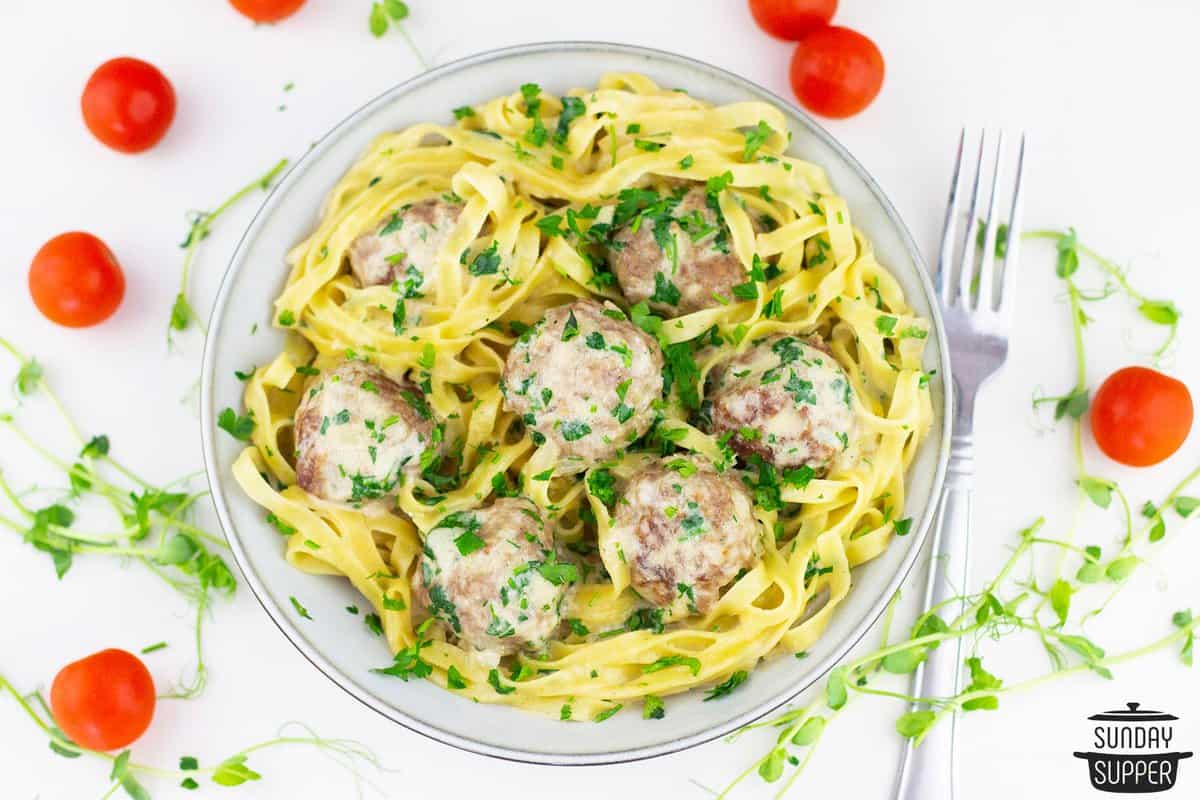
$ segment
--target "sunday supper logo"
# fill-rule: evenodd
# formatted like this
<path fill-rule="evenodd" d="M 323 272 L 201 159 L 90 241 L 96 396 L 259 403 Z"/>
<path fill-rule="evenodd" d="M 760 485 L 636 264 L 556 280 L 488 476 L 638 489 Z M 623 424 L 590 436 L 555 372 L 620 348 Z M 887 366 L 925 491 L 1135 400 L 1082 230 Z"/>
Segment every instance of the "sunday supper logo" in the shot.
<path fill-rule="evenodd" d="M 1174 732 L 1172 723 L 1179 718 L 1171 714 L 1141 709 L 1138 702 L 1128 702 L 1127 709 L 1104 712 L 1088 717 L 1097 723 L 1093 729 L 1093 752 L 1074 752 L 1074 757 L 1087 760 L 1090 780 L 1093 787 L 1101 791 L 1113 793 L 1155 793 L 1172 789 L 1177 781 L 1179 761 L 1192 757 L 1192 752 L 1171 751 Z"/>

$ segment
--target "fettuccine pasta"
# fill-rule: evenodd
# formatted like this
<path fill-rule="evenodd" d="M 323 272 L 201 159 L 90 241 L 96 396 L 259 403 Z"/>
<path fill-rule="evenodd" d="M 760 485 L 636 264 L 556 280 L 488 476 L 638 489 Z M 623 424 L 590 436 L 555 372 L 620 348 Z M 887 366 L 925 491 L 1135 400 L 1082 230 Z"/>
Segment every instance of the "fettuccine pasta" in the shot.
<path fill-rule="evenodd" d="M 787 155 L 787 122 L 780 110 L 761 101 L 714 106 L 635 74 L 616 74 L 556 99 L 534 86 L 455 113 L 455 125 L 423 124 L 381 136 L 330 192 L 315 231 L 288 254 L 290 273 L 274 308 L 288 344 L 246 381 L 244 405 L 256 423 L 250 444 L 233 465 L 237 481 L 284 536 L 289 564 L 313 574 L 345 576 L 366 599 L 396 661 L 380 665 L 399 678 L 423 677 L 472 700 L 513 705 L 572 720 L 602 718 L 623 703 L 718 684 L 731 691 L 762 658 L 805 651 L 817 640 L 853 584 L 853 568 L 883 553 L 893 536 L 906 534 L 905 474 L 931 424 L 931 403 L 921 356 L 930 324 L 914 312 L 818 166 Z M 612 415 L 602 402 L 587 419 L 550 419 L 565 390 L 546 366 L 518 383 L 518 352 L 589 358 L 584 341 L 620 374 Z M 474 598 L 492 563 L 509 564 L 486 535 L 507 516 L 486 509 L 525 502 L 531 528 L 508 544 L 526 551 L 498 599 L 487 597 L 489 649 L 467 643 Z M 636 522 L 637 492 L 670 492 L 695 474 L 708 481 L 676 516 L 668 503 L 655 524 L 685 527 L 658 552 Z M 408 411 L 386 418 L 355 409 L 309 412 L 347 389 L 356 374 L 366 403 L 406 403 Z M 354 469 L 319 450 L 369 434 L 373 443 Z M 420 454 L 370 474 L 389 446 Z M 394 378 L 402 401 L 380 391 L 364 369 Z M 665 568 L 670 597 L 656 598 L 650 581 Z M 474 583 L 453 582 L 470 560 Z M 700 513 L 715 496 L 727 511 Z M 790 398 L 783 412 L 768 407 L 776 396 Z M 520 593 L 520 611 L 508 606 L 508 590 Z"/>

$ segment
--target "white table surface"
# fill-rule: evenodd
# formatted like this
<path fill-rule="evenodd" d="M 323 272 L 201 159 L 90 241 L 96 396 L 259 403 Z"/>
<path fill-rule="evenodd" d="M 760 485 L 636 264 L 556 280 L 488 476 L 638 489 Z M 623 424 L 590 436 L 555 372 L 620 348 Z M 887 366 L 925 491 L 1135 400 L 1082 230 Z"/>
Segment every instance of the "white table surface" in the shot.
<path fill-rule="evenodd" d="M 200 343 L 193 336 L 168 356 L 161 334 L 175 289 L 187 209 L 209 207 L 284 155 L 294 156 L 354 108 L 419 69 L 397 35 L 374 41 L 366 31 L 367 0 L 317 0 L 280 27 L 253 27 L 218 0 L 5 0 L 0 9 L 0 107 L 5 110 L 0 155 L 0 238 L 7 254 L 0 281 L 0 332 L 36 353 L 86 430 L 110 434 L 115 453 L 158 481 L 200 467 L 198 426 L 183 397 L 197 374 Z M 1200 121 L 1190 82 L 1200 71 L 1200 7 L 1182 0 L 1132 4 L 1089 0 L 983 2 L 845 0 L 837 19 L 874 37 L 888 60 L 883 94 L 863 115 L 827 126 L 876 175 L 929 255 L 937 241 L 951 154 L 961 125 L 1002 125 L 1031 132 L 1027 217 L 1030 226 L 1076 225 L 1085 241 L 1135 267 L 1133 279 L 1149 293 L 1174 297 L 1189 314 L 1173 365 L 1177 375 L 1200 388 L 1200 362 L 1193 325 L 1200 279 L 1193 246 L 1198 221 L 1196 131 Z M 137 759 L 168 765 L 185 752 L 212 762 L 298 718 L 327 736 L 355 737 L 373 748 L 393 771 L 374 777 L 384 797 L 704 797 L 696 783 L 718 788 L 770 745 L 767 733 L 647 762 L 606 768 L 554 769 L 500 762 L 460 752 L 399 728 L 356 703 L 298 656 L 243 587 L 234 601 L 218 603 L 207 633 L 211 681 L 201 700 L 161 703 L 153 728 L 136 747 Z M 980 402 L 974 574 L 984 578 L 1000 562 L 1017 529 L 1045 513 L 1050 534 L 1066 530 L 1074 500 L 1065 426 L 1046 431 L 1028 411 L 1035 388 L 1062 391 L 1072 381 L 1069 329 L 1049 246 L 1027 247 L 1020 282 L 1021 327 L 1013 341 L 1009 365 Z M 181 674 L 191 659 L 189 609 L 143 569 L 83 556 L 60 584 L 44 554 L 0 533 L 0 671 L 22 687 L 46 686 L 62 663 L 106 646 L 140 647 L 165 638 L 172 646 L 146 658 L 161 682 Z M 741 0 L 606 0 L 601 4 L 562 0 L 412 0 L 411 33 L 437 63 L 515 42 L 577 38 L 609 39 L 671 49 L 727 67 L 786 96 L 789 47 L 759 33 Z M 1200 748 L 1200 702 L 1195 675 L 1167 653 L 1119 668 L 1113 683 L 1087 676 L 1002 700 L 1001 711 L 972 714 L 962 728 L 966 798 L 1096 797 L 1071 750 L 1091 748 L 1085 715 L 1133 700 L 1178 713 L 1177 744 Z M 114 319 L 85 333 L 57 328 L 35 312 L 25 287 L 27 262 L 47 238 L 72 228 L 94 231 L 116 251 L 129 281 L 124 305 Z M 179 114 L 164 144 L 133 158 L 109 152 L 90 137 L 79 118 L 78 92 L 96 64 L 123 53 L 147 58 L 165 71 L 179 93 Z M 896 704 L 858 701 L 829 731 L 795 796 L 887 798 L 900 745 L 892 730 Z M 1176 608 L 1200 607 L 1195 529 L 1159 548 L 1108 617 L 1088 631 L 1110 651 L 1163 635 Z M 59 759 L 11 701 L 0 699 L 0 765 L 5 797 L 78 798 L 102 794 L 107 770 L 100 763 Z M 216 797 L 352 797 L 346 774 L 310 752 L 293 750 L 255 756 L 264 781 Z M 1090 373 L 1093 384 L 1117 366 L 1143 362 L 1150 335 L 1119 298 L 1094 308 Z M 1095 471 L 1120 480 L 1136 503 L 1161 493 L 1192 466 L 1200 449 L 1197 436 L 1159 469 L 1137 472 L 1118 467 L 1087 448 Z M 206 305 L 256 202 L 247 202 L 219 222 L 196 264 L 196 296 Z M 993 672 L 1012 680 L 1045 667 L 1037 648 L 1016 647 L 990 660 Z M 0 468 L 20 485 L 46 476 L 9 438 L 1 440 Z M 1117 523 L 1096 510 L 1084 522 L 1084 540 L 1109 544 Z M 1187 763 L 1174 798 L 1200 793 L 1200 766 Z M 197 795 L 152 781 L 155 798 Z M 769 797 L 772 791 L 752 780 L 741 797 Z"/>

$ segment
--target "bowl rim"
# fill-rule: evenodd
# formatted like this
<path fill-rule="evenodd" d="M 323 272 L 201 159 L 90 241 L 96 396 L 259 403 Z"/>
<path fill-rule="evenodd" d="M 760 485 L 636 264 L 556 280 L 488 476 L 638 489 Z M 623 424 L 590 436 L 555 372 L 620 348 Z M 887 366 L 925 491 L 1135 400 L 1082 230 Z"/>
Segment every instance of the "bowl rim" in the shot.
<path fill-rule="evenodd" d="M 467 752 L 513 762 L 559 766 L 591 766 L 634 762 L 679 752 L 720 738 L 773 712 L 822 680 L 875 625 L 919 558 L 939 512 L 949 456 L 954 401 L 949 353 L 941 311 L 928 268 L 908 228 L 876 180 L 847 149 L 801 107 L 748 79 L 704 61 L 657 48 L 596 40 L 559 40 L 512 45 L 476 53 L 425 71 L 382 92 L 344 117 L 294 162 L 266 196 L 240 238 L 222 278 L 213 304 L 201 364 L 200 392 L 201 440 L 206 478 L 219 523 L 246 584 L 263 610 L 292 646 L 322 674 L 358 702 L 411 731 Z M 888 583 L 882 598 L 832 652 L 812 669 L 807 678 L 749 710 L 701 731 L 659 744 L 595 753 L 575 754 L 547 753 L 475 741 L 411 716 L 402 709 L 354 691 L 352 680 L 304 640 L 290 620 L 278 618 L 265 598 L 270 593 L 253 568 L 235 532 L 221 480 L 215 442 L 214 365 L 217 340 L 235 274 L 241 269 L 245 251 L 263 224 L 264 218 L 296 179 L 358 121 L 410 91 L 458 71 L 515 56 L 573 51 L 615 53 L 678 65 L 714 75 L 754 96 L 774 103 L 801 119 L 811 134 L 831 149 L 857 174 L 886 213 L 916 268 L 916 279 L 928 305 L 938 351 L 942 394 L 940 444 L 930 490 L 930 500 L 911 534 L 916 541 Z"/>

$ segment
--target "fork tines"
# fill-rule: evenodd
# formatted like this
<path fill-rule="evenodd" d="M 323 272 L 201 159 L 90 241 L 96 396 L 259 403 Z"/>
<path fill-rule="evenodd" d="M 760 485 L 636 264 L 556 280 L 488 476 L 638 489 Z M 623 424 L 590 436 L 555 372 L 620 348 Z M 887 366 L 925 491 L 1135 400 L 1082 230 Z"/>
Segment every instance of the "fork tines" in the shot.
<path fill-rule="evenodd" d="M 991 314 L 1007 311 L 1010 305 L 1020 239 L 1020 207 L 1026 136 L 1020 133 L 1008 220 L 999 219 L 1000 187 L 1004 183 L 1005 161 L 1004 131 L 998 131 L 993 137 L 985 130 L 980 133 L 974 174 L 966 217 L 965 237 L 960 241 L 957 236 L 960 219 L 959 192 L 961 180 L 965 178 L 963 166 L 966 157 L 967 133 L 965 127 L 960 136 L 947 207 L 943 238 L 937 264 L 936 284 L 944 308 L 960 305 L 963 311 Z M 990 173 L 991 180 L 987 203 L 986 218 L 981 220 L 985 165 L 985 150 L 992 150 L 986 145 L 994 139 L 994 153 Z M 978 243 L 982 224 L 982 246 Z M 961 257 L 956 260 L 955 255 L 961 248 Z"/>

